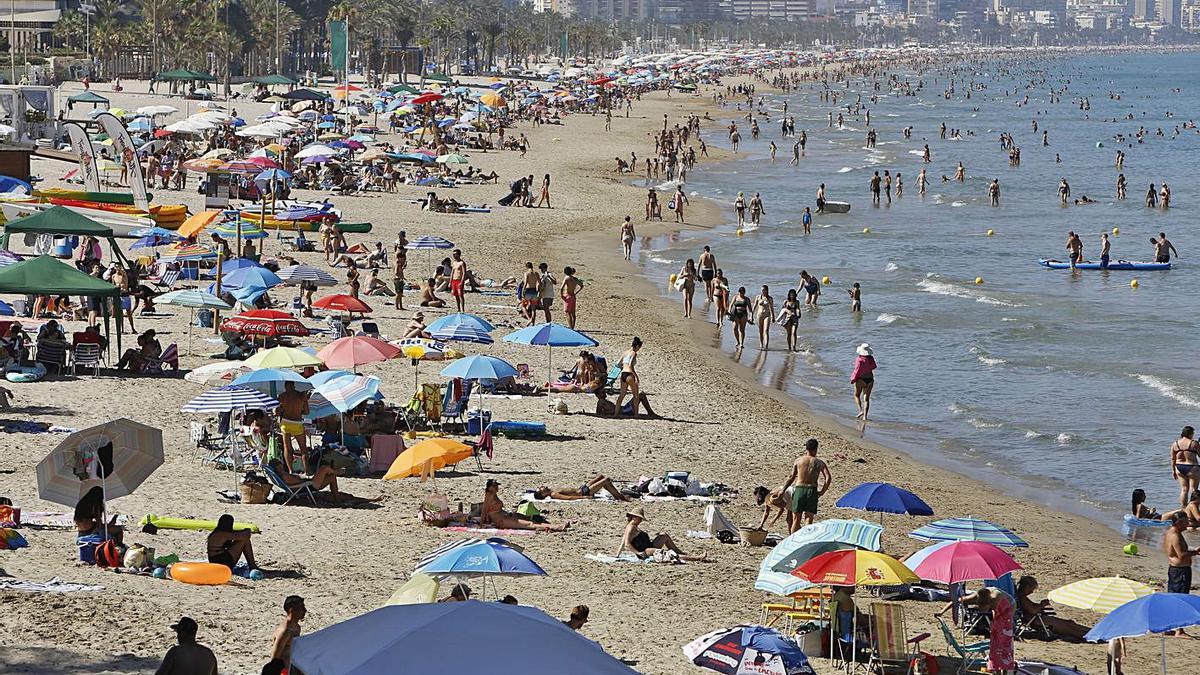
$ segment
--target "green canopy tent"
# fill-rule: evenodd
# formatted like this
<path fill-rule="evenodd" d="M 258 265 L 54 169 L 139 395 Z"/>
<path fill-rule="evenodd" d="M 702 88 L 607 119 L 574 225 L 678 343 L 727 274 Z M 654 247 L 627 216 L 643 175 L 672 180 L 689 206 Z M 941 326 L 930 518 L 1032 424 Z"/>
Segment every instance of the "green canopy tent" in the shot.
<path fill-rule="evenodd" d="M 109 241 L 113 256 L 124 261 L 124 257 L 116 243 L 112 229 L 64 206 L 54 206 L 41 212 L 4 223 L 4 233 L 0 240 L 0 248 L 8 249 L 12 234 L 45 234 L 65 236 L 92 236 Z"/>
<path fill-rule="evenodd" d="M 271 74 L 257 77 L 252 80 L 254 83 L 268 86 L 285 85 L 289 86 L 298 84 L 298 81 L 286 76 L 278 74 Z"/>
<path fill-rule="evenodd" d="M 393 94 L 414 94 L 418 93 L 418 90 L 405 84 L 401 84 L 389 88 L 387 91 Z"/>
<path fill-rule="evenodd" d="M 92 103 L 94 108 L 102 104 L 106 106 L 110 103 L 108 99 L 92 91 L 87 91 L 71 96 L 67 99 L 69 103 Z"/>
<path fill-rule="evenodd" d="M 432 73 L 425 76 L 424 79 L 427 81 L 442 83 L 448 83 L 452 82 L 452 78 L 447 75 L 440 73 Z"/>
<path fill-rule="evenodd" d="M 112 299 L 118 328 L 116 344 L 119 353 L 121 349 L 121 289 L 108 282 L 84 273 L 50 256 L 44 255 L 0 268 L 0 294 L 85 296 L 91 298 Z M 105 334 L 109 334 L 109 319 L 108 304 L 101 303 L 102 311 L 105 321 Z"/>

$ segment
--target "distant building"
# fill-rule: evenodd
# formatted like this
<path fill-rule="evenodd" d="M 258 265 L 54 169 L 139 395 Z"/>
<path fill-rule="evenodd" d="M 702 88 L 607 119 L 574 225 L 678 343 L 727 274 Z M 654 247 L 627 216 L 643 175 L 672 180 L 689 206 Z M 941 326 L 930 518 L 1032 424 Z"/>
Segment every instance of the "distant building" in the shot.
<path fill-rule="evenodd" d="M 1132 0 L 1131 4 L 1133 8 L 1132 19 L 1142 21 L 1148 21 L 1157 18 L 1157 9 L 1155 0 Z"/>
<path fill-rule="evenodd" d="M 16 51 L 31 51 L 50 46 L 55 25 L 61 17 L 63 6 L 67 3 L 56 0 L 13 0 L 0 11 L 0 33 L 5 41 L 14 40 Z"/>
<path fill-rule="evenodd" d="M 762 19 L 791 21 L 808 19 L 812 14 L 813 6 L 812 0 L 719 0 L 718 6 L 724 14 L 735 20 Z"/>
<path fill-rule="evenodd" d="M 939 15 L 939 0 L 908 0 L 907 13 L 910 18 L 930 20 L 936 21 Z"/>
<path fill-rule="evenodd" d="M 1182 27 L 1181 16 L 1181 4 L 1180 0 L 1157 0 L 1156 4 L 1157 16 L 1158 20 L 1165 26 Z"/>
<path fill-rule="evenodd" d="M 657 0 L 657 18 L 663 22 L 676 25 L 704 21 L 716 21 L 722 19 L 722 12 L 719 6 L 719 0 Z"/>
<path fill-rule="evenodd" d="M 571 14 L 575 16 L 606 21 L 615 21 L 631 19 L 643 19 L 650 16 L 650 0 L 572 0 Z"/>

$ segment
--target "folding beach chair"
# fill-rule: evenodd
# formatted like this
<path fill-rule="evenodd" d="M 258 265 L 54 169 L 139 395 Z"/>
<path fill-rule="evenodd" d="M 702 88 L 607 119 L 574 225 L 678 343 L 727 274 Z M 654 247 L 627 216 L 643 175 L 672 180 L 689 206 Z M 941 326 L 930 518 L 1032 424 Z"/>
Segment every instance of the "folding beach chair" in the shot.
<path fill-rule="evenodd" d="M 142 374 L 156 374 L 160 375 L 165 373 L 166 367 L 170 367 L 173 372 L 178 372 L 179 368 L 179 356 L 177 344 L 173 343 L 166 347 L 158 358 L 149 358 L 143 361 L 141 368 Z"/>
<path fill-rule="evenodd" d="M 478 470 L 483 471 L 482 459 L 481 456 L 486 455 L 490 460 L 494 454 L 494 441 L 490 426 L 483 428 L 479 438 L 475 441 L 467 444 L 473 449 L 472 456 L 476 459 Z"/>
<path fill-rule="evenodd" d="M 299 495 L 305 495 L 314 506 L 316 503 L 312 488 L 313 484 L 311 480 L 305 481 L 295 486 L 290 486 L 283 480 L 281 476 L 268 466 L 261 467 L 268 479 L 277 490 L 286 496 L 283 506 L 289 503 Z"/>
<path fill-rule="evenodd" d="M 91 367 L 94 376 L 99 376 L 99 372 L 102 359 L 102 350 L 99 344 L 91 343 L 79 343 L 74 347 L 71 369 L 73 376 L 81 366 L 86 369 Z"/>
<path fill-rule="evenodd" d="M 67 357 L 67 349 L 65 344 L 55 341 L 39 340 L 36 345 L 36 352 L 35 361 L 46 366 L 48 371 L 52 366 L 61 375 L 66 367 Z"/>
<path fill-rule="evenodd" d="M 986 659 L 985 655 L 990 649 L 990 640 L 983 641 L 962 645 L 955 636 L 953 631 L 945 621 L 939 618 L 938 622 L 947 643 L 948 655 L 957 655 L 960 660 L 960 664 L 956 673 L 961 674 L 975 670 L 977 665 L 984 663 Z"/>
<path fill-rule="evenodd" d="M 169 269 L 157 278 L 147 278 L 146 281 L 150 282 L 153 291 L 157 293 L 165 293 L 171 291 L 180 277 L 180 271 L 175 269 Z"/>
<path fill-rule="evenodd" d="M 446 385 L 441 407 L 441 418 L 440 425 L 443 430 L 448 423 L 454 421 L 465 426 L 466 422 L 465 416 L 469 403 L 473 382 L 469 380 L 465 381 L 460 378 L 456 378 Z M 456 397 L 455 392 L 460 392 Z"/>
<path fill-rule="evenodd" d="M 919 650 L 919 643 L 931 636 L 928 632 L 909 638 L 907 634 L 903 605 L 893 602 L 873 602 L 870 606 L 870 623 L 872 639 L 872 649 L 867 668 L 869 672 L 878 672 L 882 675 L 886 675 L 887 667 L 903 668 L 906 673 L 910 671 L 912 658 Z"/>

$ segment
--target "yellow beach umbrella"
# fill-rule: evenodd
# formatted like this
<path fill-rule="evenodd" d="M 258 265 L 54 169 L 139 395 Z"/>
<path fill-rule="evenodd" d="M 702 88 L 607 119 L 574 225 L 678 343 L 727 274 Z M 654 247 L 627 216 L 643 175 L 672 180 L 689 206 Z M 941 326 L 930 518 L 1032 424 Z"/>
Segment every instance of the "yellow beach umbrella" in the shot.
<path fill-rule="evenodd" d="M 898 560 L 883 553 L 854 549 L 829 552 L 815 557 L 790 572 L 795 575 L 817 585 L 854 586 L 886 586 L 921 583 L 919 577 L 911 570 Z"/>
<path fill-rule="evenodd" d="M 1153 588 L 1143 583 L 1120 577 L 1101 577 L 1086 579 L 1062 586 L 1049 592 L 1046 596 L 1054 602 L 1072 607 L 1090 610 L 1099 613 L 1106 614 L 1126 603 L 1154 592 Z"/>
<path fill-rule="evenodd" d="M 500 107 L 506 105 L 506 102 L 504 98 L 495 92 L 491 92 L 483 94 L 479 97 L 479 101 L 485 105 L 492 107 Z"/>
<path fill-rule="evenodd" d="M 271 368 L 302 368 L 308 366 L 318 366 L 322 364 L 321 360 L 314 355 L 299 349 L 287 347 L 275 347 L 275 348 L 259 351 L 242 363 L 248 367 L 256 369 Z"/>
<path fill-rule="evenodd" d="M 450 438 L 432 438 L 420 442 L 407 449 L 396 458 L 385 475 L 384 480 L 394 480 L 416 475 L 430 475 L 437 470 L 449 465 L 454 465 L 472 456 L 474 450 L 469 446 Z"/>

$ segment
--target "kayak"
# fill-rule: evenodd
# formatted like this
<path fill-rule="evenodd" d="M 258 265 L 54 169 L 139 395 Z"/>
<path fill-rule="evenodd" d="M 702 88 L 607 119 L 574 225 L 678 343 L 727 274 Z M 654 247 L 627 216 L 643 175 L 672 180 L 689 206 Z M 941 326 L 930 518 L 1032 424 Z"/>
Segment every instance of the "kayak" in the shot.
<path fill-rule="evenodd" d="M 48 188 L 33 191 L 35 196 L 46 198 L 55 198 L 74 199 L 113 204 L 134 205 L 133 195 L 129 193 L 93 192 L 60 188 Z M 152 199 L 152 195 L 148 195 L 148 199 Z"/>
<path fill-rule="evenodd" d="M 131 234 L 134 230 L 153 226 L 157 223 L 150 218 L 73 206 L 64 206 L 69 209 L 103 225 L 112 229 L 115 237 L 122 238 L 138 238 Z M 49 203 L 21 202 L 2 202 L 0 206 L 0 210 L 3 214 L 5 222 L 36 214 L 55 206 Z"/>
<path fill-rule="evenodd" d="M 826 213 L 848 213 L 852 205 L 846 202 L 830 201 L 825 201 L 822 211 Z"/>
<path fill-rule="evenodd" d="M 1087 270 L 1095 270 L 1106 269 L 1112 271 L 1162 271 L 1171 269 L 1171 263 L 1143 262 L 1120 260 L 1109 261 L 1107 268 L 1102 268 L 1098 261 L 1084 261 L 1075 265 L 1076 269 Z M 1052 269 L 1071 269 L 1070 263 L 1052 259 L 1040 259 L 1039 263 L 1043 266 Z"/>

